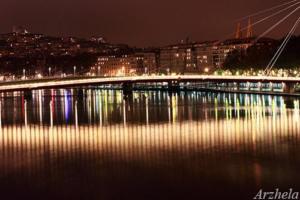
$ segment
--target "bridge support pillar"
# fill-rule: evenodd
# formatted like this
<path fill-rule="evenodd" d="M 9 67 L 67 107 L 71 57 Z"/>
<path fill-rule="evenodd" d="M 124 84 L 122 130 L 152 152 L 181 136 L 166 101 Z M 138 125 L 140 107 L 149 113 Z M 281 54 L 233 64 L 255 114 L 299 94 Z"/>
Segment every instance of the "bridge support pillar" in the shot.
<path fill-rule="evenodd" d="M 180 86 L 178 81 L 172 81 L 168 82 L 168 90 L 171 92 L 176 92 L 180 90 Z"/>
<path fill-rule="evenodd" d="M 86 94 L 84 90 L 85 89 L 78 89 L 77 92 L 77 99 L 79 100 L 83 100 L 85 98 Z"/>
<path fill-rule="evenodd" d="M 223 84 L 224 88 L 222 89 L 227 90 L 228 90 L 228 82 L 226 82 Z"/>
<path fill-rule="evenodd" d="M 26 90 L 25 89 L 23 95 L 24 93 L 24 99 L 29 100 L 33 99 L 32 98 L 32 91 L 29 89 Z"/>
<path fill-rule="evenodd" d="M 248 82 L 246 84 L 246 91 L 250 91 L 251 89 L 251 84 L 252 83 Z"/>
<path fill-rule="evenodd" d="M 274 85 L 272 82 L 270 84 L 269 82 L 270 92 L 274 92 Z"/>
<path fill-rule="evenodd" d="M 286 93 L 294 93 L 295 91 L 295 84 L 293 83 L 282 83 L 283 87 L 283 92 Z"/>
<path fill-rule="evenodd" d="M 123 83 L 122 86 L 123 94 L 124 96 L 128 96 L 132 95 L 133 91 L 133 84 L 131 83 Z"/>
<path fill-rule="evenodd" d="M 263 90 L 263 84 L 260 82 L 257 83 L 258 91 L 262 92 Z"/>
<path fill-rule="evenodd" d="M 239 91 L 240 91 L 240 82 L 236 82 L 236 90 Z"/>

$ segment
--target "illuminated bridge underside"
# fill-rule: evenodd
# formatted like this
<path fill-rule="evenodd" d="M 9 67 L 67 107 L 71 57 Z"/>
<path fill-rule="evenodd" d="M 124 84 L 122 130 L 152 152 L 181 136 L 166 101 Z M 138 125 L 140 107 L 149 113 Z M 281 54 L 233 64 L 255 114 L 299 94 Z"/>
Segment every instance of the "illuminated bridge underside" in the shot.
<path fill-rule="evenodd" d="M 294 85 L 300 83 L 300 78 L 296 77 L 280 77 L 258 76 L 215 76 L 193 75 L 183 75 L 179 76 L 142 76 L 126 77 L 94 78 L 75 78 L 71 80 L 66 79 L 46 80 L 31 80 L 19 82 L 8 82 L 0 84 L 0 91 L 4 92 L 7 91 L 19 91 L 30 90 L 62 88 L 82 86 L 95 85 L 99 86 L 104 85 L 110 84 L 145 83 L 166 83 L 175 82 L 180 83 L 195 82 L 228 83 L 269 83 L 286 84 L 290 84 Z"/>

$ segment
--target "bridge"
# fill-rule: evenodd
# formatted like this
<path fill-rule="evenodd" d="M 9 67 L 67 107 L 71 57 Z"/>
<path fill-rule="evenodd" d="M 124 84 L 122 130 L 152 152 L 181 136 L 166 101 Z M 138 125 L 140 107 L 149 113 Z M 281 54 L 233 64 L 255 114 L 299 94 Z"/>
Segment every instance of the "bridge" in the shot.
<path fill-rule="evenodd" d="M 144 89 L 143 85 L 154 85 L 171 91 L 190 88 L 191 89 L 212 89 L 226 91 L 230 90 L 238 92 L 242 90 L 250 92 L 255 90 L 261 92 L 268 92 L 273 93 L 275 88 L 280 94 L 291 94 L 295 93 L 300 82 L 300 77 L 277 77 L 269 76 L 271 71 L 285 48 L 290 39 L 295 32 L 300 22 L 300 18 L 298 12 L 300 9 L 300 0 L 291 0 L 281 4 L 252 14 L 240 19 L 241 20 L 266 15 L 261 19 L 249 26 L 237 31 L 248 30 L 249 34 L 253 27 L 276 17 L 280 16 L 280 21 L 276 20 L 276 23 L 261 34 L 255 39 L 254 43 L 269 33 L 281 24 L 294 15 L 296 15 L 296 20 L 286 37 L 265 69 L 262 76 L 238 76 L 204 75 L 167 75 L 161 76 L 157 75 L 149 76 L 136 76 L 114 77 L 76 77 L 74 72 L 74 77 L 64 78 L 56 78 L 28 80 L 5 82 L 0 83 L 0 92 L 22 91 L 29 92 L 33 90 L 71 88 L 90 86 L 120 85 L 124 92 L 129 92 L 139 87 Z"/>
<path fill-rule="evenodd" d="M 255 88 L 259 91 L 266 89 L 272 93 L 275 86 L 276 85 L 282 89 L 281 93 L 294 93 L 297 85 L 300 83 L 300 77 L 281 77 L 259 76 L 230 76 L 208 75 L 172 75 L 162 76 L 157 75 L 153 76 L 138 76 L 116 77 L 77 77 L 53 79 L 41 79 L 5 82 L 0 83 L 0 92 L 27 91 L 47 89 L 79 88 L 89 86 L 107 86 L 118 85 L 122 86 L 123 90 L 128 91 L 132 90 L 135 85 L 155 85 L 159 84 L 164 86 L 170 90 L 180 90 L 188 87 L 196 89 L 223 89 L 223 92 L 230 88 L 238 92 L 240 89 L 251 91 L 251 89 Z"/>

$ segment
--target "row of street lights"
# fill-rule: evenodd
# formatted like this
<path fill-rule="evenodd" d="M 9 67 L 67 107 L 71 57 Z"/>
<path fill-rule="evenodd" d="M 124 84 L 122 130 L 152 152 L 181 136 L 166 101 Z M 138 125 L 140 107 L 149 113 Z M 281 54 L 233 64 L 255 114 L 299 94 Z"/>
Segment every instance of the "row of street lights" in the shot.
<path fill-rule="evenodd" d="M 52 69 L 50 66 L 48 69 L 48 76 L 50 77 L 52 73 Z M 73 75 L 76 76 L 76 71 L 77 67 L 75 65 L 73 68 Z M 23 78 L 26 79 L 26 69 L 23 68 Z"/>

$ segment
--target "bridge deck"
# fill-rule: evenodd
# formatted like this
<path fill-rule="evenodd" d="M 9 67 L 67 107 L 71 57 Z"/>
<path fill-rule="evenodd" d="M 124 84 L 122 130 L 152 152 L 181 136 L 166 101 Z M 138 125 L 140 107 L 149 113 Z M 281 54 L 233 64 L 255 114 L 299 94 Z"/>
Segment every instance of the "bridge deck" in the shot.
<path fill-rule="evenodd" d="M 58 88 L 64 88 L 80 86 L 95 85 L 115 84 L 130 83 L 165 82 L 173 81 L 188 82 L 215 82 L 219 83 L 226 82 L 235 82 L 239 83 L 244 82 L 279 83 L 300 83 L 300 77 L 277 77 L 255 76 L 227 76 L 193 75 L 179 75 L 177 76 L 142 76 L 120 77 L 103 77 L 99 78 L 91 77 L 87 77 L 85 78 L 81 77 L 70 79 L 52 79 L 46 80 L 42 79 L 38 80 L 30 80 L 19 82 L 3 82 L 0 86 L 0 91 L 15 91 L 32 90 Z"/>

